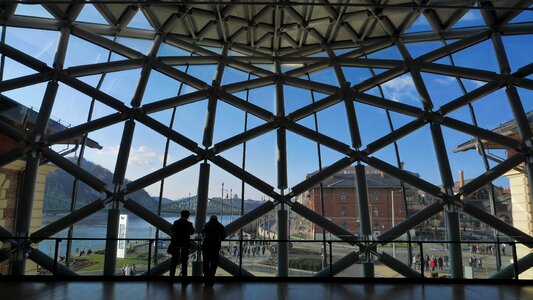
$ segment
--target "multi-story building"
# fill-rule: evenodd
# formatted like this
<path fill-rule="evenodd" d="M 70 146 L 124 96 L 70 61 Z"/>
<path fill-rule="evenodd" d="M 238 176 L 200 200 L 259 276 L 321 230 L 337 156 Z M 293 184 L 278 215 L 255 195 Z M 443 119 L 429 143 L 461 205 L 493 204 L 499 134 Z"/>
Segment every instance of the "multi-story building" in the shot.
<path fill-rule="evenodd" d="M 423 199 L 419 190 L 405 184 L 406 202 L 403 198 L 401 181 L 374 168 L 367 166 L 366 171 L 367 188 L 371 222 L 374 236 L 378 235 L 389 229 L 395 224 L 405 219 L 407 208 L 410 212 L 419 210 L 422 205 Z M 359 210 L 355 180 L 355 170 L 352 166 L 323 181 L 321 186 L 317 185 L 296 199 L 311 209 L 357 235 L 359 234 Z M 301 229 L 307 230 L 311 237 L 317 238 L 323 235 L 323 229 L 312 223 L 301 225 Z"/>

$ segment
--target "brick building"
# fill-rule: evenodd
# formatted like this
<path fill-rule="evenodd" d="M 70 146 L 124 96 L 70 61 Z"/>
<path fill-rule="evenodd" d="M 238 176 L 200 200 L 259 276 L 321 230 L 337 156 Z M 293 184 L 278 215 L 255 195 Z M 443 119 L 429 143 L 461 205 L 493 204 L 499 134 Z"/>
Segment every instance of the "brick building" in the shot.
<path fill-rule="evenodd" d="M 320 187 L 316 186 L 298 197 L 297 200 L 319 214 L 323 214 L 327 218 L 357 235 L 359 234 L 359 215 L 358 200 L 356 195 L 355 176 L 355 167 L 349 167 L 322 182 L 322 189 L 324 208 L 322 205 Z M 392 227 L 406 217 L 406 209 L 401 189 L 401 181 L 367 165 L 366 174 L 370 215 L 372 229 L 375 236 Z M 418 210 L 422 202 L 419 190 L 406 185 L 406 199 L 409 210 Z M 310 236 L 316 238 L 321 236 L 323 231 L 321 227 L 311 223 L 302 226 Z M 394 219 L 393 216 L 393 208 L 394 204 Z"/>

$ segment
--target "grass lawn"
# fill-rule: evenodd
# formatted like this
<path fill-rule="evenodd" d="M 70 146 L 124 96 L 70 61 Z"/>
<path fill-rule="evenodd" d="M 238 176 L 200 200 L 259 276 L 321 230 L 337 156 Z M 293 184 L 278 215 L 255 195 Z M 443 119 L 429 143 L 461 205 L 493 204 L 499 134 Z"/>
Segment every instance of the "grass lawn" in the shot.
<path fill-rule="evenodd" d="M 95 262 L 91 265 L 86 267 L 79 270 L 80 271 L 91 271 L 102 270 L 104 267 L 104 254 L 99 254 L 91 253 L 93 254 L 82 256 L 82 258 Z M 134 264 L 137 266 L 146 266 L 148 263 L 146 259 L 140 259 L 136 257 L 141 253 L 129 253 L 129 257 L 123 259 L 121 258 L 117 258 L 116 266 L 119 268 L 126 264 L 130 265 Z"/>

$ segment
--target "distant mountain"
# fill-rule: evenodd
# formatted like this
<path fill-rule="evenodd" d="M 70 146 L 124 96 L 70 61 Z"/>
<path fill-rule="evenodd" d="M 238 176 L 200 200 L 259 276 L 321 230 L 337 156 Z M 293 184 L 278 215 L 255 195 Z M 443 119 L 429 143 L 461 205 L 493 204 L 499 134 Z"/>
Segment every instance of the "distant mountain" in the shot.
<path fill-rule="evenodd" d="M 70 210 L 70 205 L 72 196 L 74 177 L 62 169 L 59 169 L 47 175 L 43 208 L 43 212 L 64 211 Z M 240 214 L 241 210 L 241 200 L 236 198 L 231 200 L 214 197 L 209 199 L 208 210 L 208 214 Z M 162 212 L 176 212 L 184 209 L 188 209 L 195 214 L 196 200 L 196 196 L 174 200 L 162 197 Z M 98 199 L 103 199 L 106 195 L 91 188 L 80 180 L 78 183 L 76 208 L 82 207 Z M 81 167 L 108 185 L 112 185 L 113 173 L 109 170 L 101 166 L 84 159 L 82 159 Z M 127 196 L 151 211 L 157 211 L 159 201 L 159 197 L 152 197 L 143 189 L 127 195 Z M 247 212 L 255 208 L 262 203 L 259 201 L 249 199 L 244 201 L 244 211 Z M 73 157 L 69 160 L 76 162 L 77 158 Z M 125 179 L 125 183 L 130 182 Z"/>
<path fill-rule="evenodd" d="M 213 198 L 209 198 L 208 207 L 208 214 L 233 214 L 237 215 L 241 213 L 241 200 L 237 198 L 231 200 L 227 199 L 220 200 L 222 199 L 219 197 L 215 197 Z M 162 212 L 175 212 L 180 211 L 184 209 L 189 209 L 194 215 L 196 206 L 196 195 L 191 197 L 181 198 L 173 201 L 165 197 L 162 204 Z M 262 203 L 259 201 L 249 199 L 244 201 L 244 213 L 252 210 Z M 152 197 L 157 201 L 158 197 Z"/>
<path fill-rule="evenodd" d="M 43 207 L 43 211 L 69 210 L 72 196 L 74 177 L 62 169 L 60 169 L 48 174 L 45 187 L 45 194 Z M 97 199 L 105 197 L 105 194 L 96 191 L 84 183 L 79 180 L 77 196 L 76 207 L 77 209 Z M 82 159 L 81 167 L 102 181 L 107 184 L 112 185 L 113 173 L 107 169 L 101 166 L 84 159 Z M 140 190 L 126 196 L 154 212 L 157 208 L 157 203 L 145 190 Z M 78 158 L 68 158 L 75 163 Z M 125 180 L 125 184 L 130 181 Z"/>

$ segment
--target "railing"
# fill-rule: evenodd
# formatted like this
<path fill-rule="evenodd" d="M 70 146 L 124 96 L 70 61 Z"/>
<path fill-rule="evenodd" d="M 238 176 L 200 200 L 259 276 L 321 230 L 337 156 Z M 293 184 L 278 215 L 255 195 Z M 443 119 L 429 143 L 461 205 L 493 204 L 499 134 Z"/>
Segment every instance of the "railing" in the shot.
<path fill-rule="evenodd" d="M 437 277 L 450 278 L 451 265 L 448 248 L 453 244 L 460 244 L 462 257 L 463 273 L 466 278 L 490 278 L 503 269 L 512 268 L 513 279 L 519 280 L 518 256 L 515 242 L 487 241 L 463 241 L 459 242 L 439 241 L 404 241 L 326 240 L 327 248 L 323 249 L 323 240 L 317 240 L 227 239 L 222 242 L 221 255 L 227 259 L 225 263 L 238 266 L 239 274 L 232 274 L 221 269 L 216 276 L 240 276 L 244 273 L 250 273 L 258 277 L 275 277 L 279 266 L 277 262 L 279 244 L 288 242 L 289 277 L 348 277 L 361 278 L 365 276 L 363 264 L 373 265 L 373 276 L 385 278 L 400 278 L 416 272 L 422 280 L 430 280 Z M 161 275 L 161 270 L 156 268 L 159 273 L 153 274 L 154 266 L 171 257 L 166 252 L 170 239 L 137 238 L 128 239 L 75 238 L 38 238 L 39 244 L 30 244 L 46 256 L 30 257 L 48 268 L 38 267 L 28 275 L 58 275 L 60 268 L 72 270 L 78 275 L 103 275 L 105 241 L 125 241 L 124 258 L 117 258 L 115 275 L 120 275 L 121 266 L 134 264 L 138 275 L 150 276 Z M 199 253 L 200 240 L 192 239 L 191 255 L 189 262 L 200 261 Z M 11 237 L 0 240 L 4 244 L 28 245 L 32 239 Z M 71 240 L 76 251 L 67 258 L 63 244 Z M 8 262 L 10 257 L 5 249 L 0 259 L 0 267 Z M 502 250 L 501 262 L 497 262 L 496 247 Z M 11 257 L 13 260 L 16 247 L 12 247 Z M 431 263 L 428 258 L 435 261 Z M 328 265 L 324 266 L 324 260 Z"/>

